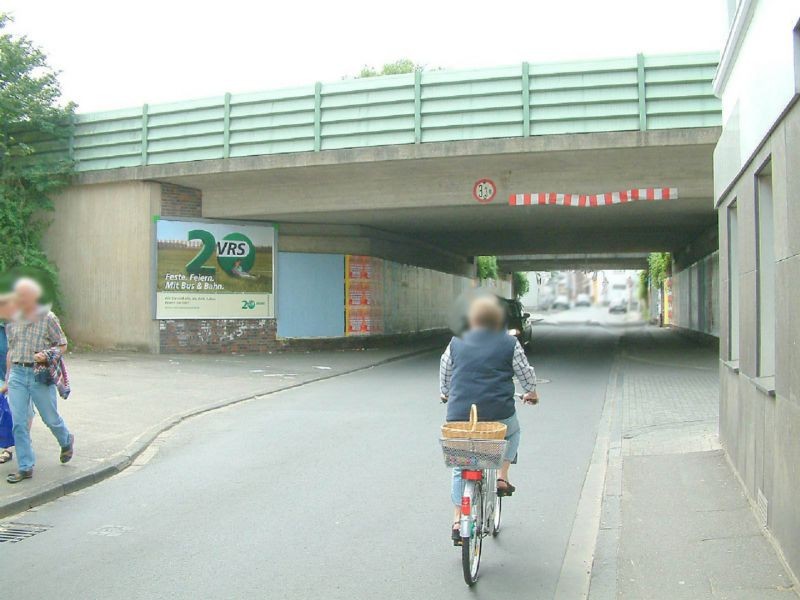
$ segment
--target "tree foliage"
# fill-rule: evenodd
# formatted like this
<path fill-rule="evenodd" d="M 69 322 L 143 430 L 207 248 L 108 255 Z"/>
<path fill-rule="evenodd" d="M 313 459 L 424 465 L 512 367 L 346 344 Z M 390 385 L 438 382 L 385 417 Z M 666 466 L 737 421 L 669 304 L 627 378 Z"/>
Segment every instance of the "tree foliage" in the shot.
<path fill-rule="evenodd" d="M 519 299 L 523 296 L 529 291 L 530 287 L 530 283 L 526 272 L 514 272 L 513 275 L 512 285 L 517 299 Z"/>
<path fill-rule="evenodd" d="M 56 270 L 48 260 L 41 246 L 42 237 L 48 225 L 42 213 L 53 209 L 49 197 L 68 183 L 73 167 L 67 152 L 74 111 L 73 104 L 60 105 L 61 91 L 57 73 L 49 66 L 46 55 L 25 36 L 15 36 L 6 30 L 12 18 L 0 12 L 0 272 L 6 273 L 12 270 L 24 272 L 39 272 L 46 289 L 56 290 Z"/>
<path fill-rule="evenodd" d="M 666 252 L 651 253 L 648 258 L 648 274 L 649 280 L 654 287 L 660 288 L 663 283 L 671 274 L 671 264 L 672 258 L 670 253 Z"/>
<path fill-rule="evenodd" d="M 407 58 L 402 58 L 393 62 L 384 64 L 382 68 L 378 69 L 368 65 L 364 65 L 356 78 L 366 78 L 387 75 L 392 75 L 410 73 L 417 71 L 423 71 L 424 65 L 417 64 Z"/>
<path fill-rule="evenodd" d="M 650 282 L 649 273 L 646 269 L 639 272 L 638 292 L 638 296 L 641 301 L 646 304 L 648 300 L 649 280 Z"/>
<path fill-rule="evenodd" d="M 497 260 L 497 256 L 476 256 L 477 271 L 477 275 L 480 280 L 498 279 L 499 275 Z"/>

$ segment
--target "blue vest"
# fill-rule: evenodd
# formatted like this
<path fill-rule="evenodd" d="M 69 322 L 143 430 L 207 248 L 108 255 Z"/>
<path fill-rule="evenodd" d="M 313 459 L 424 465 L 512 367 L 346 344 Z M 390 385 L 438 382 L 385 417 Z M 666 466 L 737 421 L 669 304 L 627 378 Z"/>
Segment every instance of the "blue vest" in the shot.
<path fill-rule="evenodd" d="M 515 414 L 513 371 L 513 356 L 517 340 L 503 331 L 473 330 L 465 333 L 462 338 L 454 337 L 450 344 L 450 355 L 453 367 L 447 410 L 447 421 L 468 421 L 471 404 L 477 404 L 479 421 L 495 421 L 508 418 Z"/>

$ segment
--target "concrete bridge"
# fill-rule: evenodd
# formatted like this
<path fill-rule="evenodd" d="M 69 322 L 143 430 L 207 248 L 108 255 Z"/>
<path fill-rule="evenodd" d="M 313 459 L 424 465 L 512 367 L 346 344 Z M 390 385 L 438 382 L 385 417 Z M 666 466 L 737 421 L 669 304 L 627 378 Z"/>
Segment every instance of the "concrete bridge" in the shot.
<path fill-rule="evenodd" d="M 540 65 L 529 64 L 471 71 L 440 71 L 345 81 L 263 93 L 229 94 L 215 98 L 79 116 L 70 148 L 79 172 L 74 185 L 56 203 L 60 222 L 71 221 L 97 240 L 109 235 L 116 240 L 113 255 L 125 260 L 138 255 L 142 278 L 134 281 L 128 271 L 93 273 L 120 291 L 116 309 L 99 319 L 81 294 L 90 262 L 55 231 L 52 238 L 55 260 L 73 283 L 65 284 L 70 318 L 87 325 L 73 327 L 85 340 L 108 344 L 95 325 L 110 326 L 126 309 L 137 313 L 141 333 L 129 336 L 129 327 L 113 326 L 111 338 L 157 350 L 163 324 L 153 320 L 150 229 L 153 215 L 265 221 L 280 224 L 279 253 L 366 255 L 460 277 L 473 276 L 475 255 L 498 255 L 504 269 L 641 266 L 648 251 L 674 251 L 682 268 L 716 250 L 716 218 L 713 205 L 712 155 L 720 130 L 721 112 L 711 86 L 717 63 L 717 55 L 693 54 Z"/>

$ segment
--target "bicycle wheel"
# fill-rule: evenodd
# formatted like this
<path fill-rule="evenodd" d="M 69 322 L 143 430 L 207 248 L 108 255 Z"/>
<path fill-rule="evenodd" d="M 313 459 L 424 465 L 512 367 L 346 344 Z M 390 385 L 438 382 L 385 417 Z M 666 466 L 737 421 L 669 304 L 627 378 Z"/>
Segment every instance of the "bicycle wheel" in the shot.
<path fill-rule="evenodd" d="M 491 531 L 492 535 L 496 537 L 500 532 L 501 523 L 502 503 L 502 498 L 495 495 L 495 502 L 493 512 L 492 527 Z"/>
<path fill-rule="evenodd" d="M 471 530 L 469 538 L 462 538 L 462 566 L 464 578 L 467 585 L 472 586 L 477 580 L 481 554 L 484 522 L 483 519 L 483 492 L 481 482 L 476 481 L 474 485 L 471 500 Z"/>
<path fill-rule="evenodd" d="M 501 520 L 502 500 L 497 494 L 496 478 L 498 473 L 494 470 L 486 472 L 486 486 L 485 495 L 486 506 L 484 516 L 486 520 L 486 531 L 496 537 L 499 533 Z"/>

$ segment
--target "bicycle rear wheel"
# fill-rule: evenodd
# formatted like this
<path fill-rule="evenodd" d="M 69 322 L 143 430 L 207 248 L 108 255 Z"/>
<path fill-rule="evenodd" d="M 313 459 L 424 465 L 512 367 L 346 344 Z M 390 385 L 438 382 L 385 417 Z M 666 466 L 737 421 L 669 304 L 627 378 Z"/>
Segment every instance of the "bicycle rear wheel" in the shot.
<path fill-rule="evenodd" d="M 497 473 L 495 470 L 487 471 L 485 480 L 486 484 L 486 488 L 484 493 L 486 504 L 485 512 L 484 516 L 486 520 L 486 531 L 494 537 L 499 534 L 501 522 L 502 498 L 498 496 L 496 481 Z"/>
<path fill-rule="evenodd" d="M 474 485 L 471 500 L 471 524 L 470 537 L 462 537 L 462 568 L 465 582 L 468 586 L 472 586 L 477 581 L 482 547 L 484 521 L 483 510 L 484 503 L 483 498 L 483 489 L 480 481 L 476 481 Z"/>
<path fill-rule="evenodd" d="M 500 532 L 501 524 L 502 502 L 502 497 L 497 497 L 496 495 L 493 514 L 492 527 L 491 531 L 492 535 L 496 537 Z"/>

